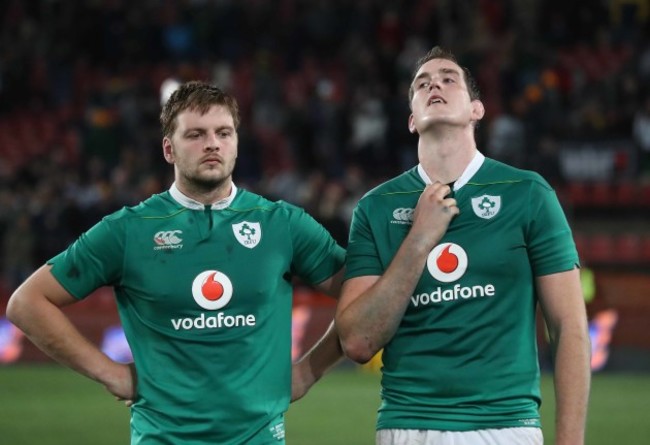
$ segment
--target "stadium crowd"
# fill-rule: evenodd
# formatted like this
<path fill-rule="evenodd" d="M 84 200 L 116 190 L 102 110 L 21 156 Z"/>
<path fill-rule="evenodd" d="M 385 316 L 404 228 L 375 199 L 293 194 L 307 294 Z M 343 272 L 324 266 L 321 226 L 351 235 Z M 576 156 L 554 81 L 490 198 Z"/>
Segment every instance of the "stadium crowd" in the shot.
<path fill-rule="evenodd" d="M 33 270 L 107 213 L 169 187 L 172 179 L 160 155 L 158 119 L 164 80 L 212 80 L 235 95 L 243 108 L 237 185 L 305 207 L 345 246 L 351 209 L 362 194 L 381 181 L 416 164 L 416 139 L 407 129 L 408 106 L 407 93 L 413 62 L 436 43 L 453 49 L 477 76 L 487 114 L 478 130 L 477 140 L 486 155 L 542 173 L 552 184 L 560 186 L 572 179 L 562 167 L 559 152 L 564 141 L 628 141 L 632 149 L 616 162 L 615 174 L 640 183 L 650 178 L 650 6 L 644 0 L 600 0 L 591 2 L 488 0 L 345 1 L 337 0 L 227 0 L 145 1 L 103 0 L 84 2 L 8 0 L 0 5 L 0 208 L 1 267 L 6 295 Z"/>

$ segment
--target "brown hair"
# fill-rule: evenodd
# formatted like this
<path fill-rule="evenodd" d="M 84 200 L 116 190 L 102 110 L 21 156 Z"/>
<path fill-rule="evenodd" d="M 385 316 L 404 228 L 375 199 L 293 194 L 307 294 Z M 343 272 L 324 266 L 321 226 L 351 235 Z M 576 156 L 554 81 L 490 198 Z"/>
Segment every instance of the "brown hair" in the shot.
<path fill-rule="evenodd" d="M 476 81 L 467 67 L 461 66 L 458 62 L 455 55 L 450 51 L 439 46 L 435 46 L 416 62 L 415 68 L 412 75 L 412 80 L 410 85 L 408 94 L 409 98 L 409 105 L 411 102 L 414 94 L 413 85 L 413 80 L 422 66 L 429 61 L 433 59 L 446 59 L 459 65 L 462 70 L 467 89 L 471 100 L 480 100 L 480 92 Z"/>
<path fill-rule="evenodd" d="M 229 110 L 232 116 L 235 128 L 238 129 L 240 122 L 239 107 L 235 98 L 213 85 L 199 81 L 190 81 L 179 86 L 173 93 L 163 106 L 160 116 L 160 121 L 163 135 L 170 138 L 176 129 L 176 117 L 182 112 L 186 110 L 194 110 L 203 114 L 207 112 L 212 106 L 217 105 L 223 106 Z"/>

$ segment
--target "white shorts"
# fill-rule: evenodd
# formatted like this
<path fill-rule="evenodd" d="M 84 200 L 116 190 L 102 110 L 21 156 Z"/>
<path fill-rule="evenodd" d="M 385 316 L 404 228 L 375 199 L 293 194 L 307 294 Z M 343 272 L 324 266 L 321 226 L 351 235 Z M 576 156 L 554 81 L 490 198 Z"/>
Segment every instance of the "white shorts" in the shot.
<path fill-rule="evenodd" d="M 376 434 L 376 445 L 543 445 L 543 435 L 540 428 L 528 427 L 515 427 L 513 428 L 487 429 L 468 431 L 447 431 L 403 429 L 386 429 L 378 430 Z"/>

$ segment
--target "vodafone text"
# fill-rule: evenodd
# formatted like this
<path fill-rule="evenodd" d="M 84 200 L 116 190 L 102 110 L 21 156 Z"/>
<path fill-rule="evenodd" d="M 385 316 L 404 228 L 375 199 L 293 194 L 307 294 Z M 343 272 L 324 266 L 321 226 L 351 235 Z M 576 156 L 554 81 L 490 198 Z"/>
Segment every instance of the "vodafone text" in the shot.
<path fill-rule="evenodd" d="M 468 299 L 480 297 L 489 297 L 495 295 L 495 288 L 491 283 L 484 286 L 477 285 L 469 287 L 463 287 L 459 284 L 455 284 L 452 288 L 443 290 L 440 286 L 436 288 L 431 292 L 418 294 L 411 296 L 412 303 L 415 307 L 439 303 L 461 299 Z"/>
<path fill-rule="evenodd" d="M 255 316 L 251 314 L 245 315 L 226 315 L 222 312 L 221 312 L 214 316 L 206 316 L 204 312 L 199 316 L 195 318 L 180 318 L 171 320 L 174 330 L 208 329 L 211 329 L 241 327 L 246 327 L 255 326 L 256 322 Z"/>

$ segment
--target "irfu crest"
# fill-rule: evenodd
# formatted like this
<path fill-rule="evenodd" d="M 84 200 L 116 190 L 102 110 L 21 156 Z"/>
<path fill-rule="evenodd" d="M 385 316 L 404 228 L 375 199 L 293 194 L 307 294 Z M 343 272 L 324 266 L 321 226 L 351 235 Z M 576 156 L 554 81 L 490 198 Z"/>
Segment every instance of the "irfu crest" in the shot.
<path fill-rule="evenodd" d="M 500 209 L 501 205 L 501 196 L 481 195 L 483 196 L 472 198 L 471 201 L 473 210 L 475 214 L 481 218 L 486 219 L 490 219 L 497 215 Z"/>
<path fill-rule="evenodd" d="M 236 224 L 232 224 L 232 228 L 235 236 L 238 242 L 244 246 L 251 249 L 253 248 L 260 242 L 262 234 L 260 223 L 256 222 L 251 222 L 246 221 Z"/>

